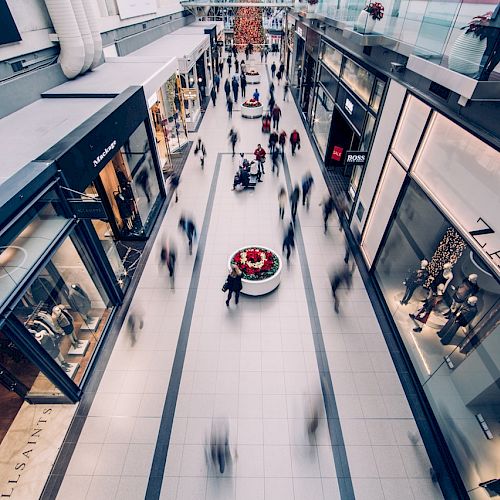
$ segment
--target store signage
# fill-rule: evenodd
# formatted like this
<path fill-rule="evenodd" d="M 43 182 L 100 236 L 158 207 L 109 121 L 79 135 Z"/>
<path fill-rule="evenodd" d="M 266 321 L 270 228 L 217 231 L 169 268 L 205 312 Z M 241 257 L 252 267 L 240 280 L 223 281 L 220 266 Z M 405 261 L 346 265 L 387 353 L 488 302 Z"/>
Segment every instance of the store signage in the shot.
<path fill-rule="evenodd" d="M 299 26 L 297 26 L 296 31 L 297 34 L 301 37 L 303 37 L 303 32 L 301 27 Z"/>
<path fill-rule="evenodd" d="M 354 109 L 354 105 L 352 101 L 348 98 L 346 98 L 344 105 L 345 109 L 347 110 L 350 115 L 352 115 Z"/>
<path fill-rule="evenodd" d="M 347 151 L 346 153 L 345 160 L 345 164 L 348 165 L 364 165 L 366 162 L 367 156 L 367 152 L 353 151 Z"/>
<path fill-rule="evenodd" d="M 495 230 L 481 217 L 479 217 L 476 222 L 477 222 L 477 228 L 469 232 L 470 235 L 478 244 L 488 256 L 492 260 L 495 262 L 496 266 L 500 268 L 500 249 L 496 250 L 495 251 L 495 247 L 490 244 L 491 239 L 491 235 L 495 235 Z"/>
<path fill-rule="evenodd" d="M 184 88 L 183 87 L 182 92 L 184 99 L 196 99 L 197 95 L 197 90 L 193 88 Z"/>
<path fill-rule="evenodd" d="M 108 218 L 106 211 L 101 201 L 95 200 L 80 200 L 68 199 L 69 203 L 73 212 L 77 218 L 82 219 L 96 219 L 107 220 Z"/>
<path fill-rule="evenodd" d="M 339 161 L 341 160 L 342 155 L 344 148 L 340 146 L 334 146 L 331 157 L 332 160 Z"/>
<path fill-rule="evenodd" d="M 97 167 L 102 160 L 102 159 L 106 157 L 110 151 L 112 151 L 116 146 L 117 142 L 115 139 L 110 145 L 106 147 L 102 153 L 93 160 L 93 167 Z"/>

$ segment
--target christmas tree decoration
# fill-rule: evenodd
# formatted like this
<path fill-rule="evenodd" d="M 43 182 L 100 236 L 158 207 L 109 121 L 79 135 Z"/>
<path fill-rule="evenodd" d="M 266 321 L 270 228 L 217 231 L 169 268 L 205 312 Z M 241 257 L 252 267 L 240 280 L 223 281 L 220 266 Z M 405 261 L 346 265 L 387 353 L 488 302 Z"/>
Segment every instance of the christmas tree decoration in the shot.
<path fill-rule="evenodd" d="M 250 43 L 257 47 L 265 43 L 265 35 L 263 25 L 261 8 L 255 7 L 239 7 L 236 12 L 234 26 L 234 43 L 241 52 Z"/>

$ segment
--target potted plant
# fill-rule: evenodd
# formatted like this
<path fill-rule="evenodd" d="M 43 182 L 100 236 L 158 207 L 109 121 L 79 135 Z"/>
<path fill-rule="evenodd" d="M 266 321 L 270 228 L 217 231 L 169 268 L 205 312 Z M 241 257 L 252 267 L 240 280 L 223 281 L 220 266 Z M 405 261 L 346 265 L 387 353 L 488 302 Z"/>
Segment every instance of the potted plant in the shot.
<path fill-rule="evenodd" d="M 363 33 L 370 33 L 374 30 L 376 21 L 378 21 L 382 19 L 384 15 L 384 9 L 383 5 L 379 2 L 369 2 L 365 7 L 360 13 L 354 27 L 356 31 Z"/>
<path fill-rule="evenodd" d="M 467 25 L 461 28 L 461 32 L 454 42 L 449 55 L 448 67 L 452 70 L 468 76 L 473 77 L 479 73 L 481 60 L 486 48 L 487 42 L 487 35 L 492 14 L 492 12 L 487 12 L 486 14 L 474 17 Z"/>

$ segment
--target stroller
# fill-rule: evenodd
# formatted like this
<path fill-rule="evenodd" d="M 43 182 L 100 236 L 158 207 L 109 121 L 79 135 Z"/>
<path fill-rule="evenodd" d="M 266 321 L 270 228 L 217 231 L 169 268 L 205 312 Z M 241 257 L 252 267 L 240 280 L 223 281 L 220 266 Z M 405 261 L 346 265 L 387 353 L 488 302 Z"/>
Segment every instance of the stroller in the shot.
<path fill-rule="evenodd" d="M 263 116 L 262 121 L 262 132 L 265 133 L 270 133 L 271 127 L 271 117 L 269 113 L 267 113 Z"/>

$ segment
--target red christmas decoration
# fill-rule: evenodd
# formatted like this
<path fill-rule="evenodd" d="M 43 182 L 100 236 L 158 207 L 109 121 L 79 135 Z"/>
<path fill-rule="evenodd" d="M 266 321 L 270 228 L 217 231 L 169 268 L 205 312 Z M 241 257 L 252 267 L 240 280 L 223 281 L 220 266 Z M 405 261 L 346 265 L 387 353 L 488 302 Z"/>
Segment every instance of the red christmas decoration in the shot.
<path fill-rule="evenodd" d="M 260 8 L 256 7 L 239 7 L 236 12 L 234 26 L 234 41 L 239 50 L 243 50 L 250 43 L 257 47 L 265 43 L 264 31 L 262 21 L 262 12 Z"/>

